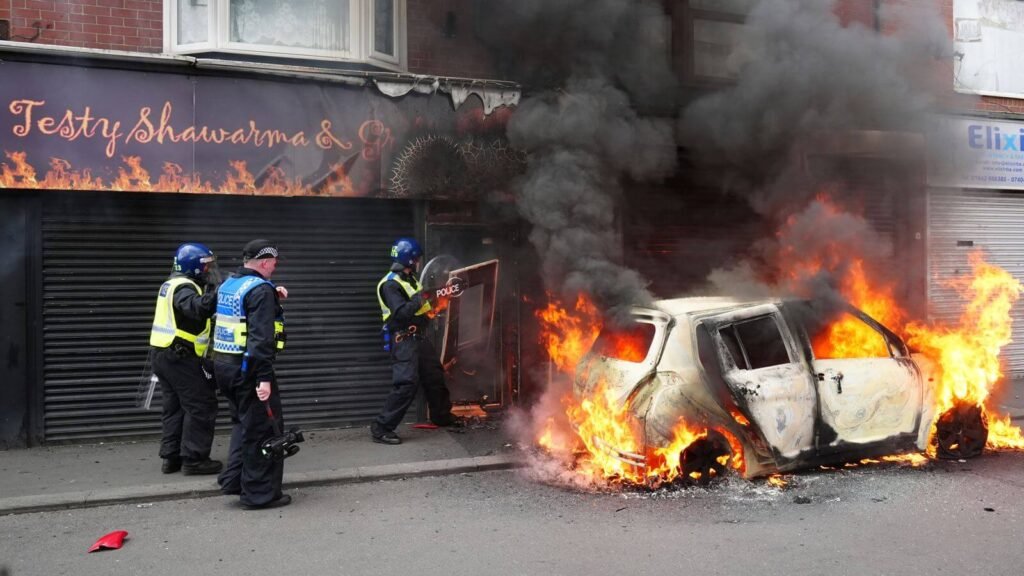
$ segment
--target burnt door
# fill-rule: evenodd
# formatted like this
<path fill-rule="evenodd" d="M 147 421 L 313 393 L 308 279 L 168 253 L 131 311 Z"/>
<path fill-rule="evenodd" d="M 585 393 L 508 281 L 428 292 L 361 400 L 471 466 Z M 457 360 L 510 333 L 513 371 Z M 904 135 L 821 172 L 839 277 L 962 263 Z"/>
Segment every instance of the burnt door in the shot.
<path fill-rule="evenodd" d="M 6 252 L 0 262 L 0 284 L 3 288 L 3 296 L 0 300 L 0 399 L 0 448 L 24 445 L 28 439 L 29 400 L 26 365 L 27 357 L 26 289 L 28 246 L 26 206 L 21 198 L 0 196 L 0 240 Z"/>
<path fill-rule="evenodd" d="M 762 305 L 709 318 L 706 322 L 716 342 L 724 378 L 738 405 L 760 429 L 766 441 L 782 458 L 793 459 L 813 449 L 817 398 L 812 380 L 805 363 L 800 361 L 799 348 L 790 336 L 776 308 L 771 305 Z"/>
<path fill-rule="evenodd" d="M 873 443 L 908 434 L 916 433 L 922 406 L 922 388 L 920 375 L 905 346 L 895 335 L 885 333 L 878 325 L 850 312 L 844 312 L 829 324 L 825 331 L 811 334 L 812 364 L 816 374 L 822 422 L 835 433 L 823 434 L 819 450 L 842 450 L 844 445 Z"/>

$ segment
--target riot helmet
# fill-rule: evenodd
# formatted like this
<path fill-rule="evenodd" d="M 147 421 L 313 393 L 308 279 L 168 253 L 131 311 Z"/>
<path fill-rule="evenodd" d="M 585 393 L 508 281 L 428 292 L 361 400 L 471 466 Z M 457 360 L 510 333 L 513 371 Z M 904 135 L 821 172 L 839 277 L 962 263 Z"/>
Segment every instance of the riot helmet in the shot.
<path fill-rule="evenodd" d="M 405 267 L 410 268 L 414 268 L 419 260 L 423 255 L 423 251 L 420 245 L 414 238 L 406 237 L 402 237 L 395 241 L 391 248 L 391 257 L 392 261 Z"/>
<path fill-rule="evenodd" d="M 195 243 L 186 243 L 178 247 L 174 259 L 174 271 L 185 275 L 201 283 L 217 283 L 219 274 L 216 263 L 216 258 L 212 251 L 203 244 Z"/>

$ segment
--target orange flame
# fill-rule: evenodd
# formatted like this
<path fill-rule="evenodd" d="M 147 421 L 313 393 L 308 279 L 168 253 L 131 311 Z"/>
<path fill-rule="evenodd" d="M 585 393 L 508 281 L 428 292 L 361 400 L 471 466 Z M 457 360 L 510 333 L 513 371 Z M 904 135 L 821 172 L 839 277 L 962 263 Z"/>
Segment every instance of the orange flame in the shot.
<path fill-rule="evenodd" d="M 943 414 L 958 401 L 985 407 L 985 403 L 1002 376 L 998 357 L 1000 349 L 1010 342 L 1011 332 L 1010 309 L 1019 296 L 1022 284 L 1001 268 L 985 263 L 980 253 L 971 255 L 972 273 L 950 282 L 967 304 L 964 313 L 955 326 L 928 326 L 919 322 L 908 322 L 907 313 L 898 305 L 892 286 L 872 280 L 863 259 L 849 256 L 849 247 L 827 243 L 812 254 L 804 254 L 795 244 L 782 247 L 781 254 L 788 259 L 786 277 L 791 292 L 799 293 L 799 286 L 824 271 L 839 275 L 840 291 L 848 301 L 882 324 L 902 333 L 910 346 L 918 349 L 939 367 L 942 374 L 936 397 L 936 415 Z M 889 355 L 884 339 L 874 329 L 845 313 L 812 339 L 813 353 L 819 358 L 885 357 Z M 989 424 L 988 448 L 1012 448 L 1024 445 L 1020 429 L 1011 425 L 1008 419 L 1001 420 L 989 410 L 984 410 Z M 839 217 L 843 212 L 825 196 L 816 198 L 821 218 Z M 791 217 L 777 235 L 781 238 L 789 238 L 787 227 L 795 226 L 796 218 Z"/>
<path fill-rule="evenodd" d="M 993 389 L 1003 377 L 998 356 L 1000 349 L 1010 343 L 1012 334 L 1011 308 L 1020 296 L 1022 284 L 1003 269 L 985 262 L 981 254 L 976 252 L 970 255 L 971 275 L 954 279 L 949 283 L 967 303 L 956 326 L 929 327 L 918 323 L 911 323 L 905 327 L 909 344 L 934 360 L 940 368 L 936 393 L 936 414 L 941 414 L 948 410 L 958 401 L 985 407 Z M 1024 448 L 1024 438 L 1019 427 L 1012 426 L 1007 418 L 1001 419 L 990 410 L 985 409 L 990 431 L 987 446 L 991 448 Z"/>
<path fill-rule="evenodd" d="M 562 307 L 558 301 L 551 297 L 547 307 L 535 313 L 541 322 L 541 341 L 550 359 L 559 371 L 571 375 L 582 358 L 589 350 L 598 336 L 603 324 L 596 307 L 587 297 L 580 293 L 571 312 Z"/>
<path fill-rule="evenodd" d="M 50 168 L 41 180 L 23 152 L 4 152 L 10 163 L 0 162 L 0 188 L 75 190 L 208 193 L 275 196 L 305 196 L 321 194 L 331 196 L 356 196 L 353 184 L 343 165 L 333 165 L 323 187 L 317 190 L 305 185 L 300 178 L 289 178 L 281 167 L 268 166 L 257 176 L 250 172 L 245 161 L 229 161 L 230 169 L 220 184 L 203 180 L 199 174 L 185 172 L 181 166 L 172 162 L 164 162 L 162 172 L 154 182 L 148 170 L 143 167 L 141 158 L 137 156 L 122 157 L 123 166 L 118 168 L 117 176 L 107 181 L 93 175 L 89 169 L 75 170 L 68 161 L 58 158 L 50 158 Z"/>
<path fill-rule="evenodd" d="M 641 424 L 632 415 L 632 408 L 628 402 L 622 402 L 601 380 L 585 398 L 563 397 L 562 402 L 570 434 L 562 433 L 553 418 L 546 418 L 535 437 L 538 445 L 553 454 L 575 454 L 572 471 L 592 483 L 621 483 L 653 485 L 676 480 L 680 474 L 680 458 L 683 451 L 696 440 L 707 437 L 709 430 L 692 426 L 682 420 L 675 425 L 671 442 L 663 448 L 651 448 L 646 445 Z M 603 324 L 595 306 L 585 295 L 579 295 L 571 311 L 552 298 L 546 307 L 535 312 L 541 323 L 541 339 L 550 359 L 560 372 L 570 375 L 597 340 Z M 628 330 L 608 332 L 600 341 L 601 353 L 620 360 L 639 362 L 645 358 L 649 346 L 641 330 L 635 333 Z M 724 456 L 720 464 L 743 470 L 742 446 L 735 437 L 723 431 L 732 449 L 733 457 Z"/>

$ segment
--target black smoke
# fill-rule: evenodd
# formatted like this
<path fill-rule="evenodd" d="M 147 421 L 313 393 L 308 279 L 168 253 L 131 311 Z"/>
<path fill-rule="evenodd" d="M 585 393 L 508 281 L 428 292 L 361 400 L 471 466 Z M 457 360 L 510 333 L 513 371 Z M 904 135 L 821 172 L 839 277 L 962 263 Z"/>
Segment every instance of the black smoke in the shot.
<path fill-rule="evenodd" d="M 849 171 L 810 177 L 808 167 L 816 142 L 841 142 L 851 136 L 878 133 L 883 140 L 894 134 L 922 134 L 928 132 L 939 103 L 935 94 L 951 82 L 942 83 L 942 67 L 953 53 L 946 25 L 936 7 L 922 3 L 880 13 L 880 30 L 857 23 L 844 25 L 835 12 L 836 3 L 817 0 L 761 0 L 749 15 L 743 42 L 734 55 L 746 61 L 734 84 L 687 105 L 680 115 L 679 134 L 681 142 L 704 169 L 720 173 L 722 190 L 745 198 L 755 210 L 799 238 L 770 237 L 753 246 L 748 260 L 714 272 L 711 281 L 718 289 L 750 294 L 776 291 L 781 285 L 763 273 L 766 266 L 778 269 L 787 265 L 780 255 L 795 256 L 820 251 L 832 245 L 845 247 L 845 253 L 864 255 L 869 265 L 884 262 L 894 252 L 891 239 L 874 231 L 859 211 L 823 213 L 816 198 L 827 180 L 827 193 L 841 208 L 859 201 L 853 197 L 856 185 Z M 886 155 L 883 162 L 865 163 L 863 170 L 887 170 L 897 179 L 920 169 L 921 156 Z M 837 268 L 808 279 L 804 291 L 827 295 L 847 273 L 843 262 Z"/>
<path fill-rule="evenodd" d="M 624 183 L 663 179 L 675 170 L 676 147 L 673 123 L 676 82 L 671 66 L 668 37 L 669 21 L 658 2 L 645 0 L 582 0 L 560 1 L 529 0 L 494 3 L 485 21 L 486 36 L 500 52 L 504 75 L 523 83 L 525 95 L 509 125 L 510 143 L 527 153 L 527 170 L 516 186 L 519 213 L 533 226 L 529 238 L 541 256 L 544 281 L 550 290 L 570 298 L 580 291 L 588 292 L 603 309 L 614 312 L 652 300 L 642 276 L 624 264 L 616 214 L 623 199 Z M 669 116 L 657 117 L 657 112 L 670 110 Z"/>

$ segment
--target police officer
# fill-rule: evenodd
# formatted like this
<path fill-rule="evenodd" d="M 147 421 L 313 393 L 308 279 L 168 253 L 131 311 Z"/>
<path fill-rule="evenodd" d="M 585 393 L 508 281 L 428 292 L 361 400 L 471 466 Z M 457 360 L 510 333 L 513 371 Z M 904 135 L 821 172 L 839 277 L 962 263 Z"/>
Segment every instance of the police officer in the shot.
<path fill-rule="evenodd" d="M 178 248 L 174 257 L 172 273 L 159 289 L 150 339 L 153 370 L 160 382 L 162 395 L 162 436 L 159 454 L 163 460 L 161 472 L 168 474 L 183 470 L 184 474 L 215 474 L 223 468 L 221 462 L 210 459 L 217 409 L 214 384 L 204 364 L 210 336 L 210 321 L 216 305 L 216 289 L 204 291 L 204 284 L 217 282 L 215 257 L 211 250 L 202 244 L 186 243 Z"/>
<path fill-rule="evenodd" d="M 218 478 L 221 489 L 225 494 L 238 494 L 244 509 L 276 508 L 290 503 L 292 497 L 282 493 L 283 461 L 274 461 L 264 458 L 260 452 L 260 443 L 274 434 L 273 418 L 278 420 L 279 430 L 283 428 L 281 397 L 274 370 L 274 363 L 277 352 L 284 348 L 284 319 L 279 300 L 287 297 L 287 290 L 270 282 L 278 261 L 278 249 L 274 243 L 263 239 L 250 241 L 243 249 L 243 264 L 221 286 L 218 292 L 216 326 L 214 337 L 214 365 L 217 384 L 230 404 L 233 425 L 227 466 Z"/>
<path fill-rule="evenodd" d="M 385 339 L 389 342 L 392 366 L 393 388 L 386 399 L 382 410 L 371 425 L 371 435 L 374 442 L 393 445 L 400 444 L 402 439 L 394 432 L 415 398 L 417 386 L 423 386 L 432 422 L 440 427 L 458 425 L 462 422 L 451 413 L 451 404 L 442 366 L 435 348 L 426 336 L 431 306 L 428 297 L 422 290 L 414 274 L 424 252 L 414 238 L 399 238 L 391 248 L 392 269 L 377 284 L 377 295 L 384 323 Z"/>

